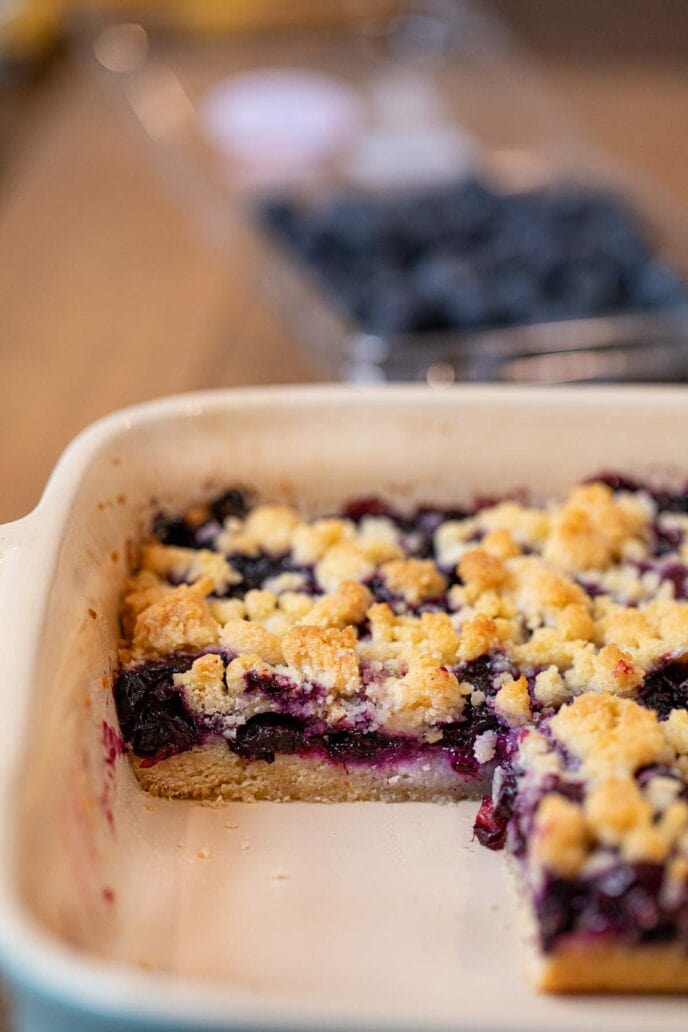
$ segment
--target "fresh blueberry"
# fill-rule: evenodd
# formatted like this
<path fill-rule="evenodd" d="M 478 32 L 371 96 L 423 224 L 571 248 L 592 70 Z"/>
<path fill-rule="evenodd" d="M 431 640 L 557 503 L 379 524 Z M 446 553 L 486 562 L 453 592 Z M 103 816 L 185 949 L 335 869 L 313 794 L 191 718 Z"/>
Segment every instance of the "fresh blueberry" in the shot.
<path fill-rule="evenodd" d="M 136 755 L 147 757 L 161 753 L 170 754 L 187 750 L 197 741 L 198 731 L 193 718 L 187 710 L 179 690 L 173 683 L 173 674 L 188 670 L 194 660 L 190 657 L 179 657 L 171 662 L 149 664 L 121 671 L 114 685 L 114 697 L 122 734 Z"/>
<path fill-rule="evenodd" d="M 656 259 L 646 264 L 639 272 L 630 292 L 630 300 L 640 307 L 656 308 L 688 301 L 688 293 L 684 284 L 674 270 L 661 260 Z"/>
<path fill-rule="evenodd" d="M 537 276 L 523 263 L 505 263 L 493 271 L 491 279 L 490 302 L 494 322 L 510 325 L 516 323 L 533 321 L 537 316 L 541 299 Z"/>
<path fill-rule="evenodd" d="M 232 750 L 243 758 L 253 760 L 263 760 L 272 763 L 276 754 L 292 754 L 306 749 L 306 739 L 303 721 L 285 714 L 266 713 L 252 717 L 238 729 L 236 738 L 231 745 Z"/>
<path fill-rule="evenodd" d="M 459 328 L 479 326 L 489 320 L 490 302 L 484 284 L 479 275 L 469 262 L 446 255 L 439 255 L 422 262 L 416 267 L 414 279 L 418 293 L 428 307 L 437 311 L 448 326 Z"/>
<path fill-rule="evenodd" d="M 610 311 L 617 305 L 620 291 L 619 275 L 612 262 L 602 257 L 581 254 L 571 257 L 552 273 L 546 286 L 548 295 L 560 304 L 569 317 L 577 317 Z"/>
<path fill-rule="evenodd" d="M 210 507 L 213 515 L 216 521 L 221 524 L 229 517 L 235 517 L 243 519 L 247 515 L 249 507 L 245 494 L 240 489 L 233 488 L 228 490 L 213 500 Z"/>
<path fill-rule="evenodd" d="M 153 532 L 160 542 L 166 545 L 185 548 L 197 548 L 195 530 L 182 518 L 169 519 L 160 514 L 153 519 Z"/>
<path fill-rule="evenodd" d="M 428 307 L 424 298 L 411 285 L 395 272 L 379 273 L 370 284 L 363 314 L 364 328 L 373 334 L 390 335 L 411 332 L 421 327 Z"/>
<path fill-rule="evenodd" d="M 330 759 L 342 763 L 361 761 L 375 762 L 404 747 L 400 740 L 373 732 L 367 733 L 361 733 L 341 731 L 324 736 L 325 749 Z"/>
<path fill-rule="evenodd" d="M 231 587 L 229 593 L 241 598 L 249 590 L 262 588 L 264 581 L 287 571 L 291 568 L 288 555 L 271 556 L 265 553 L 260 553 L 255 556 L 251 556 L 235 553 L 228 557 L 233 569 L 241 575 L 242 579 L 240 583 Z"/>
<path fill-rule="evenodd" d="M 660 720 L 666 719 L 672 710 L 678 708 L 683 709 L 688 708 L 688 669 L 683 663 L 670 663 L 653 672 L 647 676 L 641 688 L 638 701 L 649 708 L 654 710 Z"/>

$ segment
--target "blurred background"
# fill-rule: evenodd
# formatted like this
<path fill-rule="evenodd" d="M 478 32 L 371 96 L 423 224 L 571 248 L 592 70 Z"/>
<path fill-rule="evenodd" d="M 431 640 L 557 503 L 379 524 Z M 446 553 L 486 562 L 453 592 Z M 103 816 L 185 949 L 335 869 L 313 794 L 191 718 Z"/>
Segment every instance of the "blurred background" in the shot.
<path fill-rule="evenodd" d="M 559 383 L 688 379 L 688 4 L 683 0 L 494 0 L 488 5 L 450 0 L 410 3 L 301 0 L 171 0 L 155 3 L 0 0 L 0 315 L 3 382 L 0 521 L 20 517 L 34 505 L 61 449 L 82 426 L 117 407 L 171 392 L 218 386 L 340 379 L 355 383 L 414 380 L 439 388 L 458 380 Z"/>

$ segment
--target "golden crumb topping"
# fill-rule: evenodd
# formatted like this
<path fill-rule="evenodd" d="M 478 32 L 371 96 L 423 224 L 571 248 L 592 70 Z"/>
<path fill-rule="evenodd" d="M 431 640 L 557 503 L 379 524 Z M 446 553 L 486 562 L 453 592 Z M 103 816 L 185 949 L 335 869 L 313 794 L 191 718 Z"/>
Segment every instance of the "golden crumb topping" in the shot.
<path fill-rule="evenodd" d="M 356 651 L 357 638 L 353 627 L 348 627 L 343 630 L 310 626 L 294 626 L 283 638 L 281 644 L 285 661 L 291 667 L 301 672 L 309 680 L 344 695 L 353 695 L 360 686 L 360 677 L 358 659 Z"/>
<path fill-rule="evenodd" d="M 528 722 L 532 716 L 530 699 L 526 676 L 522 674 L 517 680 L 510 679 L 501 686 L 495 696 L 495 710 L 510 726 L 515 727 L 521 726 Z"/>
<path fill-rule="evenodd" d="M 462 624 L 458 656 L 461 661 L 469 662 L 484 655 L 499 644 L 500 640 L 499 626 L 496 621 L 485 616 L 479 614 Z"/>
<path fill-rule="evenodd" d="M 292 508 L 286 505 L 270 504 L 264 504 L 256 507 L 249 512 L 244 524 L 244 532 L 257 548 L 270 554 L 280 554 L 289 551 L 291 547 L 292 535 L 301 522 L 298 513 Z"/>
<path fill-rule="evenodd" d="M 346 580 L 364 581 L 370 579 L 375 572 L 375 565 L 359 547 L 355 541 L 338 543 L 328 550 L 315 567 L 316 579 L 321 588 L 326 592 L 334 592 Z"/>
<path fill-rule="evenodd" d="M 491 555 L 501 560 L 512 558 L 520 554 L 521 550 L 509 531 L 505 529 L 498 529 L 486 533 L 482 539 L 481 544 L 482 548 Z"/>
<path fill-rule="evenodd" d="M 231 585 L 240 583 L 241 577 L 221 554 L 207 549 L 194 549 L 168 546 L 155 543 L 145 545 L 142 550 L 141 565 L 143 570 L 148 570 L 160 577 L 170 577 L 178 581 L 196 582 L 202 577 L 210 578 L 213 592 L 221 594 Z"/>
<path fill-rule="evenodd" d="M 163 581 L 155 574 L 150 571 L 141 570 L 133 576 L 127 579 L 124 590 L 122 604 L 120 613 L 124 632 L 131 639 L 138 616 L 152 604 L 159 601 L 166 595 L 171 593 L 173 589 L 171 585 Z"/>
<path fill-rule="evenodd" d="M 475 548 L 465 552 L 459 562 L 457 571 L 462 580 L 471 590 L 467 597 L 476 597 L 486 590 L 499 587 L 504 584 L 508 576 L 508 572 L 500 558 L 483 548 Z"/>
<path fill-rule="evenodd" d="M 389 690 L 391 712 L 386 725 L 391 732 L 415 732 L 420 729 L 430 727 L 440 722 L 458 719 L 464 708 L 465 700 L 456 676 L 442 666 L 438 666 L 432 657 L 422 656 L 414 661 L 405 676 L 393 680 Z"/>
<path fill-rule="evenodd" d="M 662 728 L 668 744 L 675 751 L 678 756 L 688 756 L 688 712 L 684 709 L 673 709 L 669 715 L 668 719 L 663 723 Z"/>
<path fill-rule="evenodd" d="M 533 693 L 536 701 L 546 708 L 558 708 L 567 698 L 568 694 L 566 686 L 557 666 L 551 665 L 535 676 Z"/>
<path fill-rule="evenodd" d="M 584 811 L 588 828 L 603 845 L 619 846 L 632 830 L 641 825 L 649 825 L 652 814 L 650 804 L 643 796 L 634 778 L 630 776 L 613 776 L 595 784 L 585 799 Z"/>
<path fill-rule="evenodd" d="M 584 773 L 593 778 L 629 774 L 646 765 L 663 762 L 668 756 L 668 749 L 662 729 L 655 713 L 630 700 L 606 693 L 596 694 L 585 693 L 579 696 L 571 703 L 562 707 L 551 720 L 551 729 L 557 739 L 575 756 L 581 760 Z"/>
<path fill-rule="evenodd" d="M 303 617 L 303 623 L 324 627 L 334 627 L 341 630 L 347 626 L 360 624 L 364 619 L 367 611 L 373 601 L 373 595 L 367 587 L 355 581 L 344 580 L 335 591 L 317 601 Z"/>
<path fill-rule="evenodd" d="M 543 552 L 545 560 L 566 571 L 573 573 L 590 570 L 603 570 L 613 562 L 625 557 L 642 558 L 646 551 L 645 546 L 651 514 L 647 507 L 631 495 L 617 495 L 605 484 L 594 483 L 575 487 L 564 504 L 553 514 L 550 531 Z"/>
<path fill-rule="evenodd" d="M 316 520 L 312 524 L 301 523 L 295 528 L 292 539 L 292 552 L 295 562 L 300 565 L 308 565 L 317 563 L 330 549 L 346 540 L 351 540 L 355 535 L 355 527 L 352 521 L 338 518 L 325 518 Z"/>
<path fill-rule="evenodd" d="M 550 531 L 550 515 L 540 509 L 530 508 L 513 501 L 506 501 L 480 511 L 477 515 L 476 520 L 481 530 L 491 533 L 498 531 L 507 531 L 520 548 L 539 549 Z"/>
<path fill-rule="evenodd" d="M 174 674 L 174 683 L 185 688 L 188 697 L 198 708 L 211 713 L 229 712 L 234 706 L 234 700 L 228 691 L 225 679 L 225 667 L 222 658 L 216 654 L 210 653 L 197 658 L 187 672 Z"/>
<path fill-rule="evenodd" d="M 232 651 L 239 654 L 248 653 L 257 655 L 267 663 L 276 664 L 283 662 L 283 653 L 279 637 L 267 630 L 259 624 L 252 622 L 240 620 L 233 620 L 224 625 L 220 631 L 220 642 Z"/>
<path fill-rule="evenodd" d="M 277 596 L 271 591 L 263 589 L 252 589 L 247 592 L 243 599 L 246 615 L 248 619 L 256 621 L 264 620 L 274 612 L 277 606 Z"/>
<path fill-rule="evenodd" d="M 217 643 L 219 628 L 207 602 L 196 586 L 180 585 L 142 610 L 136 618 L 133 635 L 132 650 L 135 658 L 152 658 L 180 651 L 196 651 Z"/>
<path fill-rule="evenodd" d="M 548 870 L 567 878 L 573 877 L 579 873 L 585 861 L 588 850 L 588 834 L 583 813 L 579 806 L 560 795 L 552 793 L 544 796 L 538 806 L 535 816 L 533 832 L 529 845 L 529 858 Z"/>
<path fill-rule="evenodd" d="M 403 597 L 410 605 L 415 606 L 427 599 L 436 597 L 444 592 L 447 587 L 447 579 L 438 569 L 433 560 L 409 559 L 393 559 L 383 564 L 381 568 L 381 572 L 387 586 L 392 593 Z"/>
<path fill-rule="evenodd" d="M 561 759 L 554 749 L 552 743 L 539 731 L 530 728 L 521 733 L 519 740 L 518 755 L 519 763 L 525 771 L 533 772 L 541 777 L 550 774 L 556 774 L 563 768 Z"/>
<path fill-rule="evenodd" d="M 361 643 L 360 650 L 365 657 L 383 660 L 400 659 L 410 664 L 419 655 L 432 656 L 439 663 L 449 665 L 457 663 L 459 637 L 446 613 L 423 613 L 418 617 L 406 615 L 397 616 L 387 603 L 375 603 L 367 612 L 371 635 L 371 643 Z"/>

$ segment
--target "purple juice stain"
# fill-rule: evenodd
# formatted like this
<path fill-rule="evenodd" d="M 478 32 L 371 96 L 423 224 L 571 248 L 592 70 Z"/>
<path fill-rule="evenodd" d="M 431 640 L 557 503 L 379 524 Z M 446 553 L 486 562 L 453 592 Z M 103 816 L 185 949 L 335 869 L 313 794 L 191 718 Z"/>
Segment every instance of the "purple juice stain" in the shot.
<path fill-rule="evenodd" d="M 394 508 L 377 496 L 368 496 L 350 500 L 345 506 L 342 515 L 347 518 L 359 523 L 364 517 L 385 517 L 398 523 L 404 521 Z"/>
<path fill-rule="evenodd" d="M 113 767 L 118 757 L 124 754 L 125 750 L 124 740 L 115 727 L 111 726 L 107 721 L 103 720 L 101 727 L 101 739 L 104 749 L 104 761 L 106 766 Z"/>

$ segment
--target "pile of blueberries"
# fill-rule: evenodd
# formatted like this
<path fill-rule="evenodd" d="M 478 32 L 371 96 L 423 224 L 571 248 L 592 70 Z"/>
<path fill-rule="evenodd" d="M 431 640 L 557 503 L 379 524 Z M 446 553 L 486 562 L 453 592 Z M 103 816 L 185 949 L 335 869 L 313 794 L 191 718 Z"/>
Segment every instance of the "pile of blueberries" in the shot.
<path fill-rule="evenodd" d="M 688 303 L 688 287 L 673 268 L 662 259 L 633 212 L 617 198 L 601 192 L 570 187 L 540 189 L 518 194 L 499 193 L 474 178 L 437 188 L 379 197 L 342 193 L 317 206 L 277 196 L 263 204 L 258 215 L 265 227 L 306 263 L 345 313 L 369 333 L 386 334 L 508 326 L 669 307 Z"/>

